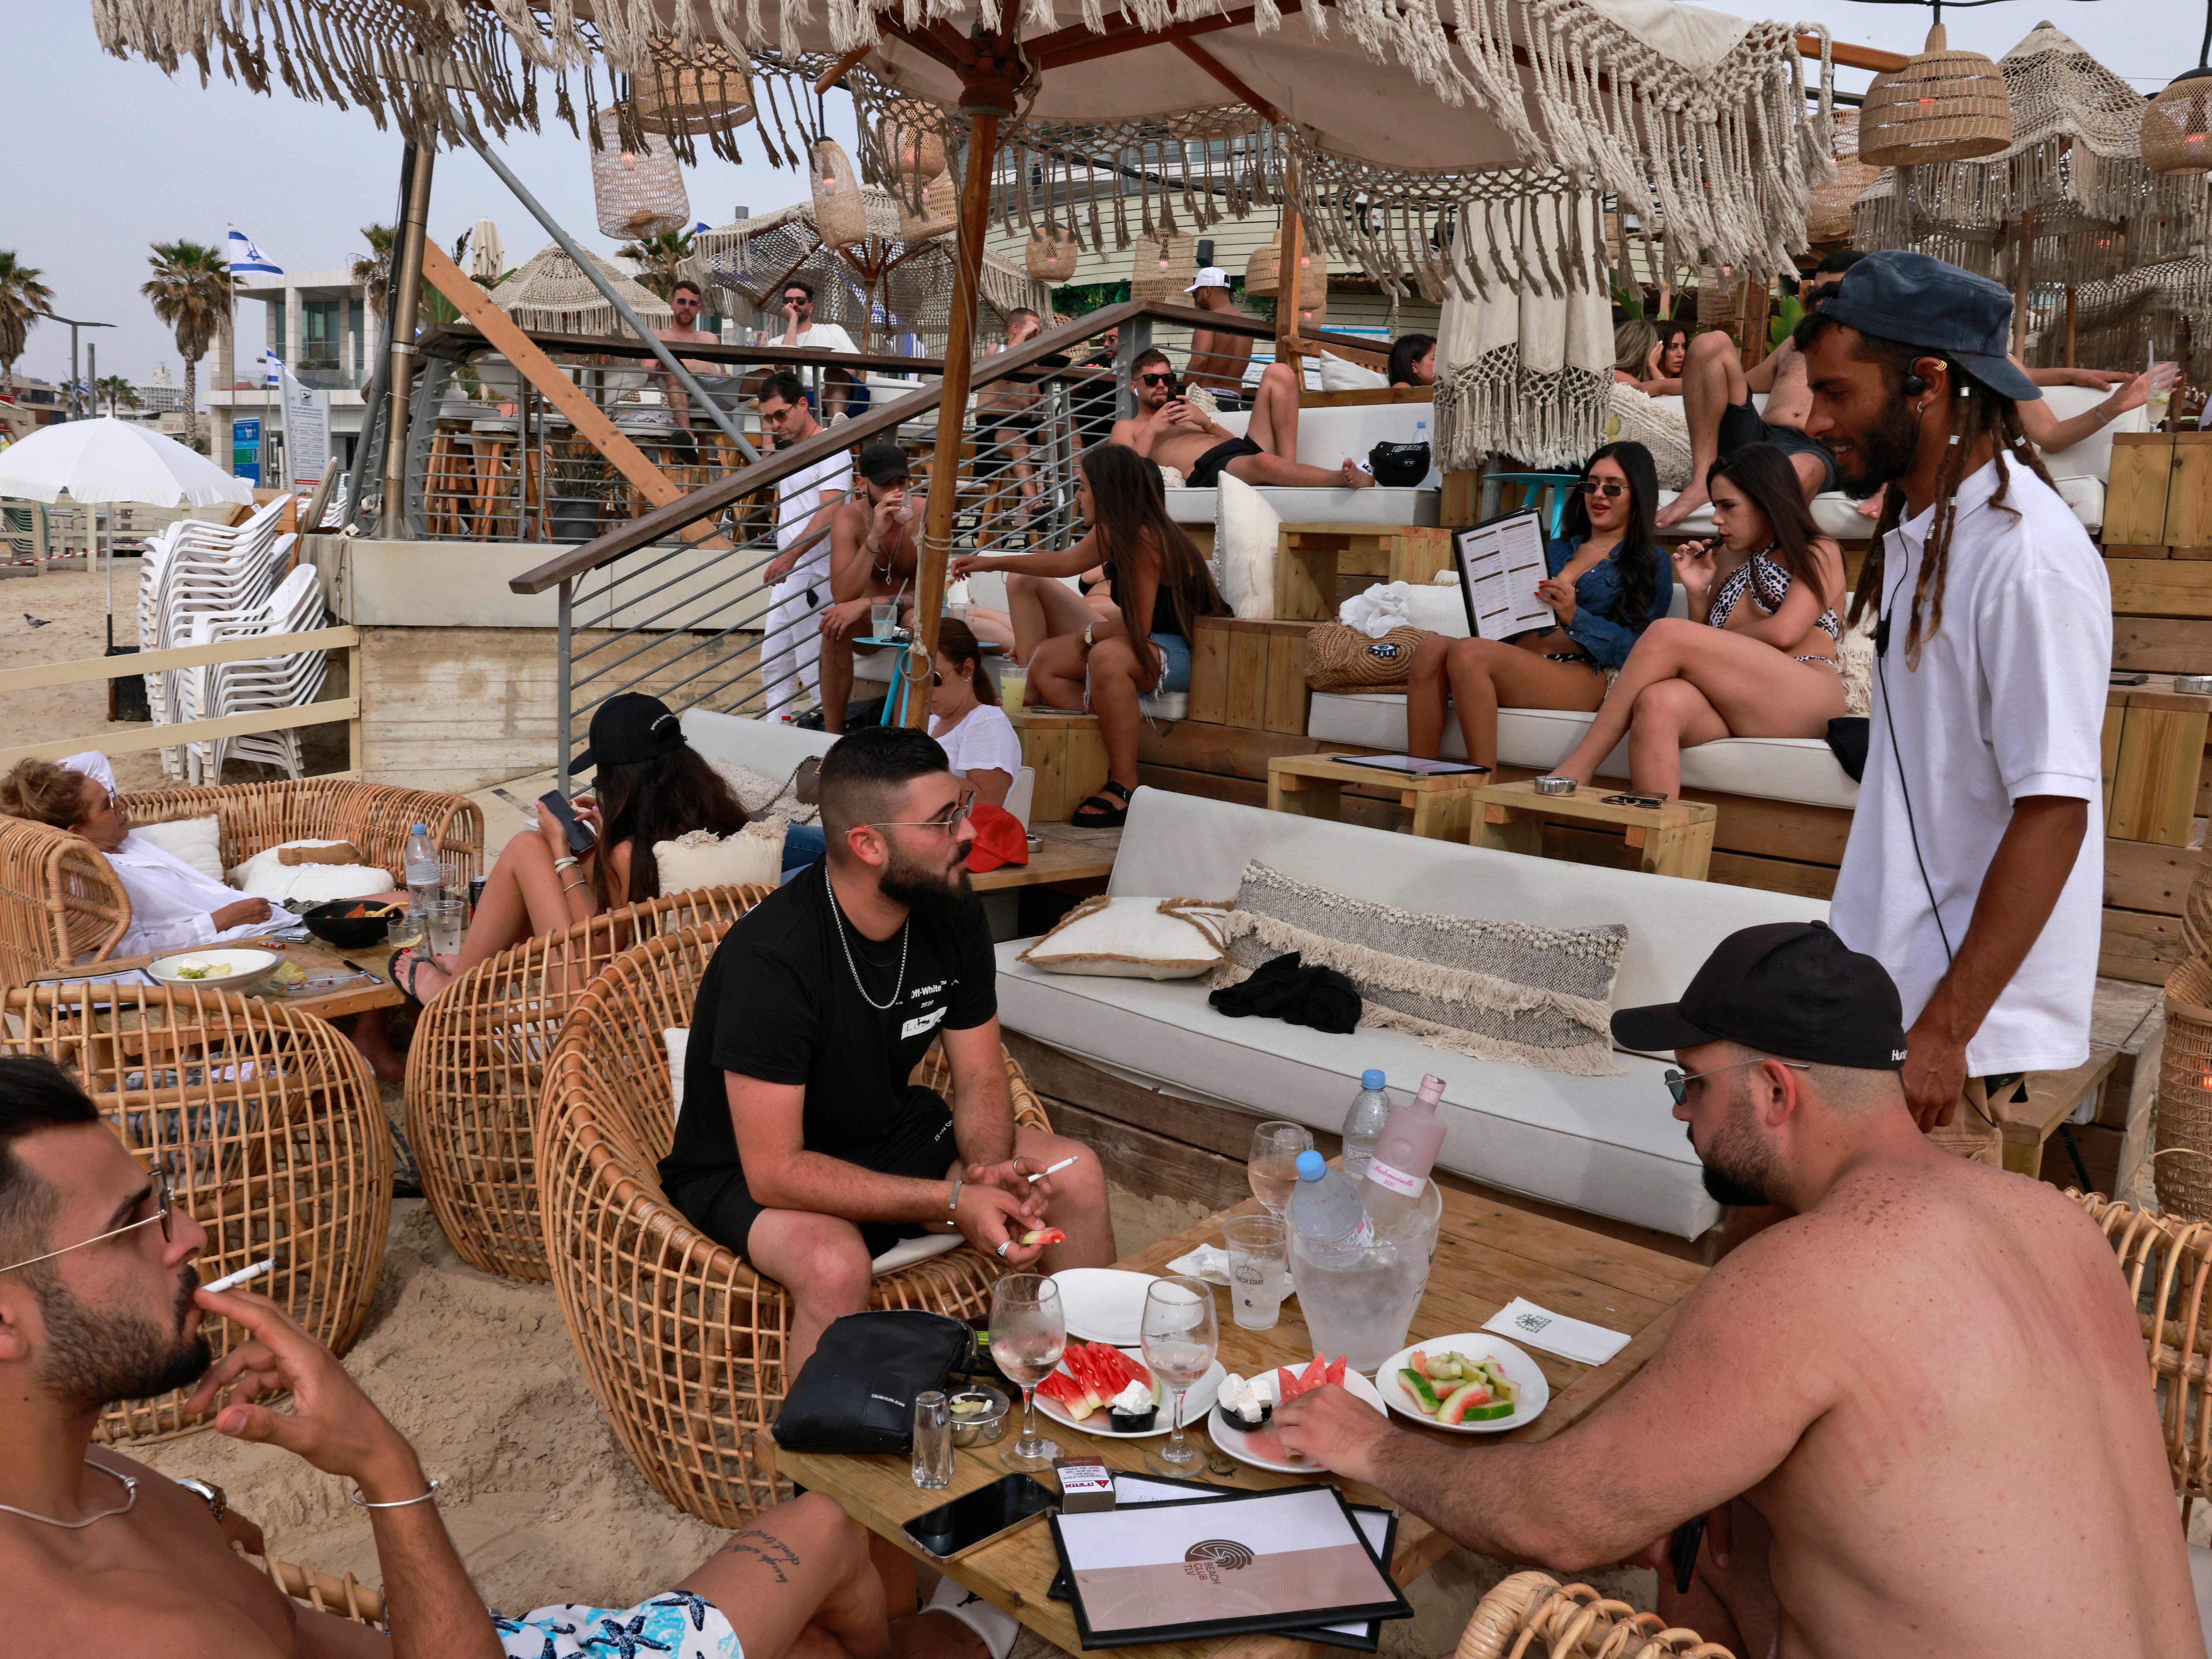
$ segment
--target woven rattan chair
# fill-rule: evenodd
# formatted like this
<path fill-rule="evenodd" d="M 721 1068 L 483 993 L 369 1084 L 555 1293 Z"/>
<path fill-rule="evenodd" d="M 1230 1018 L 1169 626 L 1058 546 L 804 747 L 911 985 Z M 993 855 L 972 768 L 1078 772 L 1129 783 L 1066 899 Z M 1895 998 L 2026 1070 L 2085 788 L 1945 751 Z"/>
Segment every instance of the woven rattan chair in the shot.
<path fill-rule="evenodd" d="M 168 1182 L 177 1200 L 209 1233 L 198 1267 L 208 1280 L 270 1257 L 276 1268 L 253 1287 L 284 1308 L 310 1334 L 342 1352 L 356 1336 L 367 1312 L 387 1242 L 393 1158 L 388 1123 L 368 1065 L 329 1022 L 278 1004 L 188 988 L 117 986 L 19 988 L 0 1000 L 0 1053 L 44 1054 L 73 1073 L 132 1153 Z M 109 1407 L 97 1432 L 108 1443 L 161 1439 L 205 1425 L 185 1416 L 182 1392 Z M 228 1322 L 211 1319 L 204 1328 L 218 1358 L 240 1334 Z"/>
<path fill-rule="evenodd" d="M 369 862 L 400 872 L 411 825 L 423 822 L 439 847 L 450 878 L 465 881 L 480 872 L 483 838 L 482 812 L 465 797 L 339 779 L 315 779 L 175 789 L 125 795 L 119 804 L 137 824 L 214 815 L 220 820 L 220 856 L 226 869 L 286 841 L 321 838 L 352 842 Z M 78 836 L 25 820 L 0 817 L 0 983 L 20 982 L 33 975 L 111 955 L 131 919 L 127 892 L 103 855 Z"/>
<path fill-rule="evenodd" d="M 1607 1599 L 1587 1584 L 1565 1584 L 1541 1571 L 1524 1571 L 1510 1575 L 1484 1596 L 1462 1633 L 1455 1659 L 1734 1659 L 1730 1650 L 1685 1629 L 1666 1627 L 1656 1613 L 1637 1612 L 1625 1602 Z"/>
<path fill-rule="evenodd" d="M 349 1573 L 336 1578 L 310 1566 L 269 1558 L 252 1556 L 235 1545 L 233 1550 L 267 1575 L 287 1595 L 313 1608 L 382 1632 L 386 1632 L 384 1598 L 380 1589 L 361 1583 Z"/>
<path fill-rule="evenodd" d="M 2068 1192 L 2098 1224 L 2115 1249 L 2145 1337 L 2151 1385 L 2157 1393 L 2174 1488 L 2187 1504 L 2212 1495 L 2212 1417 L 2207 1411 L 2207 1372 L 2212 1352 L 2212 1224 L 2145 1212 L 2105 1196 Z"/>
<path fill-rule="evenodd" d="M 564 1319 L 594 1392 L 639 1468 L 666 1499 L 712 1526 L 735 1527 L 783 1496 L 756 1441 L 777 1415 L 784 1393 L 789 1304 L 783 1291 L 690 1225 L 665 1200 L 656 1166 L 673 1139 L 673 1106 L 665 1031 L 690 1025 L 697 986 L 726 927 L 713 926 L 665 933 L 618 955 L 576 1003 L 551 1064 L 538 1119 L 539 1172 L 549 1253 Z M 925 1308 L 964 1318 L 984 1313 L 1001 1264 L 965 1246 L 874 1279 L 873 1306 Z M 1018 1123 L 1048 1130 L 1042 1106 L 1010 1055 L 1006 1060 Z M 915 1079 L 945 1088 L 946 1062 L 933 1050 Z"/>
<path fill-rule="evenodd" d="M 732 921 L 773 889 L 722 886 L 678 894 L 616 909 L 553 934 L 527 939 L 472 968 L 430 1003 L 418 1024 L 410 1048 L 406 1082 L 408 1137 L 416 1158 L 425 1195 L 458 1254 L 478 1269 L 535 1281 L 549 1279 L 532 1121 L 543 1087 L 544 1067 L 571 1006 L 611 957 L 642 939 L 684 927 Z"/>

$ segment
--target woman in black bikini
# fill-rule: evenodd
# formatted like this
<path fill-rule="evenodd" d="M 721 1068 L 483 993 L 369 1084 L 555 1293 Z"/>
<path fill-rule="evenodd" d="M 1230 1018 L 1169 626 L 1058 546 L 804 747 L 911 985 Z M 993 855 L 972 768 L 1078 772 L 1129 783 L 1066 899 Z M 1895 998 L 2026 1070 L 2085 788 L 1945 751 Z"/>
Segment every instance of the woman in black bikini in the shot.
<path fill-rule="evenodd" d="M 1688 595 L 1689 618 L 1655 622 L 1632 653 L 1585 737 L 1554 772 L 1586 783 L 1625 734 L 1630 738 L 1631 786 L 1636 792 L 1671 797 L 1680 792 L 1681 749 L 1730 736 L 1815 738 L 1846 708 L 1837 652 L 1839 629 L 1835 608 L 1846 592 L 1839 547 L 1818 531 L 1788 455 L 1772 446 L 1751 444 L 1715 462 L 1707 477 L 1720 544 L 1692 543 L 1674 550 L 1674 571 Z"/>
<path fill-rule="evenodd" d="M 953 580 L 978 571 L 1018 572 L 1039 579 L 1075 577 L 1102 565 L 1116 610 L 1109 616 L 1058 581 L 1042 579 L 1029 586 L 1043 601 L 1053 631 L 1026 660 L 1028 703 L 1075 711 L 1087 708 L 1097 715 L 1109 762 L 1109 781 L 1077 807 L 1073 823 L 1109 828 L 1121 825 L 1138 777 L 1139 696 L 1189 689 L 1191 635 L 1197 617 L 1229 614 L 1206 563 L 1186 534 L 1168 518 L 1158 467 L 1125 445 L 1107 443 L 1086 450 L 1079 463 L 1076 506 L 1091 529 L 1073 549 L 1023 556 L 963 556 L 952 560 L 948 574 Z"/>

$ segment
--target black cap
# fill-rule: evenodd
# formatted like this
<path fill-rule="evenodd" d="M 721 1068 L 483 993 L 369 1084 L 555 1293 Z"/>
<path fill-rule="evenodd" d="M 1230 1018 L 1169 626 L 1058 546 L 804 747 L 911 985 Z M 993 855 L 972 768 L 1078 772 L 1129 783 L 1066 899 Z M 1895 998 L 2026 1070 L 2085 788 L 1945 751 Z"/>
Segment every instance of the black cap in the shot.
<path fill-rule="evenodd" d="M 860 476 L 868 482 L 880 486 L 905 481 L 911 477 L 911 467 L 905 452 L 895 443 L 879 442 L 861 448 L 856 465 Z"/>
<path fill-rule="evenodd" d="M 601 766 L 633 764 L 662 757 L 681 748 L 685 741 L 678 715 L 659 699 L 643 693 L 622 693 L 601 703 L 592 716 L 587 750 L 571 763 L 571 771 L 581 771 Z"/>
<path fill-rule="evenodd" d="M 2000 283 L 1923 253 L 1895 248 L 1871 252 L 1850 267 L 1822 308 L 1821 315 L 1868 334 L 1954 360 L 1999 395 L 2021 402 L 2041 398 L 2041 389 L 2012 362 L 2008 354 L 2013 297 Z"/>
<path fill-rule="evenodd" d="M 1679 1002 L 1621 1010 L 1611 1016 L 1611 1035 L 1622 1048 L 1644 1053 L 1671 1051 L 1723 1040 L 1780 1058 L 1856 1069 L 1898 1071 L 1907 1055 L 1899 994 L 1887 970 L 1872 957 L 1850 951 L 1825 923 L 1784 922 L 1745 928 L 1723 939 L 1697 972 Z"/>

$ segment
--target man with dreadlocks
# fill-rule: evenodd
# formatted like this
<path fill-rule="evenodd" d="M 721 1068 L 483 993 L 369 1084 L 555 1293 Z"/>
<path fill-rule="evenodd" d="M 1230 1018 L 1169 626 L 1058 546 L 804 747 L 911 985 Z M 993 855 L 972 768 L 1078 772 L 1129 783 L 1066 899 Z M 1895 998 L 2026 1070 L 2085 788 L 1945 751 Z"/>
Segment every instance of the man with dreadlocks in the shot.
<path fill-rule="evenodd" d="M 1832 923 L 1847 944 L 1879 959 L 1899 985 L 1909 1028 L 1903 1085 L 1920 1127 L 1991 1164 L 2022 1073 L 2074 1066 L 2085 1060 L 2100 938 L 2102 841 L 2089 830 L 2101 790 L 2100 737 L 2112 649 L 2110 591 L 2095 548 L 2056 490 L 2023 431 L 2018 404 L 2042 395 L 2006 355 L 2012 299 L 1999 284 L 1920 253 L 1890 249 L 1871 254 L 1847 271 L 1835 295 L 1796 331 L 1814 399 L 1806 430 L 1833 453 L 1843 488 L 1861 496 L 1894 482 L 1856 586 L 1850 617 L 1876 611 L 1876 677 L 1865 775 L 1832 903 Z"/>

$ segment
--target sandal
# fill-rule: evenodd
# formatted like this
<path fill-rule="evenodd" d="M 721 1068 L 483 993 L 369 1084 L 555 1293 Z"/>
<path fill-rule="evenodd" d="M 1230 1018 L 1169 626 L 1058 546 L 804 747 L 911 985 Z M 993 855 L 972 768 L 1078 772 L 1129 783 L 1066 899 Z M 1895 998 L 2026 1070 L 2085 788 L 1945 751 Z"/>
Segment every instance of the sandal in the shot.
<path fill-rule="evenodd" d="M 414 981 L 426 958 L 414 952 L 412 946 L 404 945 L 394 950 L 387 963 L 386 980 L 401 991 L 409 1004 L 419 1011 L 426 1006 L 415 990 Z M 403 956 L 409 959 L 408 970 L 403 974 L 400 964 Z"/>
<path fill-rule="evenodd" d="M 1070 821 L 1076 827 L 1119 829 L 1125 824 L 1130 804 L 1130 790 L 1109 778 L 1098 792 L 1079 804 Z"/>

